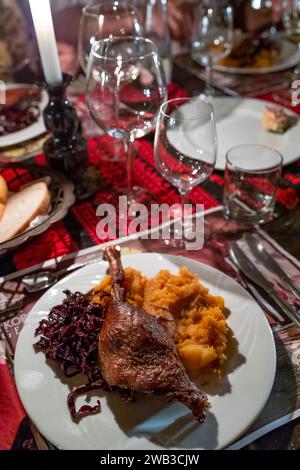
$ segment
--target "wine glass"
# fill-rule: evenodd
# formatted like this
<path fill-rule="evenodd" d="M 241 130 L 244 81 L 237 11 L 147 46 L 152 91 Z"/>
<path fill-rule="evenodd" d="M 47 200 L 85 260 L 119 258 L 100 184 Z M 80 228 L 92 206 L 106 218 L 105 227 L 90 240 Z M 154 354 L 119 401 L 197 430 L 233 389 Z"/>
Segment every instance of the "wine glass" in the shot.
<path fill-rule="evenodd" d="M 86 72 L 88 60 L 92 46 L 97 41 L 110 37 L 117 36 L 143 36 L 143 31 L 139 15 L 136 9 L 125 1 L 120 0 L 112 1 L 108 0 L 95 5 L 88 5 L 83 8 L 80 24 L 78 49 L 79 53 L 79 58 L 82 69 Z"/>
<path fill-rule="evenodd" d="M 234 35 L 233 22 L 233 10 L 231 6 L 227 5 L 224 6 L 224 1 L 220 4 L 215 0 L 211 2 L 205 2 L 197 7 L 195 14 L 195 20 L 192 41 L 192 56 L 195 61 L 199 62 L 206 67 L 207 78 L 206 81 L 206 87 L 204 93 L 206 97 L 214 96 L 214 91 L 212 85 L 212 73 L 213 65 L 232 51 Z"/>
<path fill-rule="evenodd" d="M 251 0 L 250 7 L 255 11 L 259 11 L 261 16 L 266 18 L 265 20 L 270 22 L 270 27 L 263 33 L 274 37 L 277 33 L 277 22 L 280 21 L 282 14 L 282 6 L 283 0 Z"/>
<path fill-rule="evenodd" d="M 184 225 L 184 208 L 187 203 L 189 193 L 193 188 L 206 180 L 213 171 L 216 162 L 217 150 L 217 137 L 214 113 L 212 105 L 197 98 L 178 98 L 166 102 L 161 106 L 156 130 L 154 151 L 156 166 L 163 177 L 177 188 L 179 192 L 181 204 L 182 227 L 179 233 L 186 233 Z M 183 248 L 185 244 L 184 239 L 171 241 L 177 248 Z"/>
<path fill-rule="evenodd" d="M 137 36 L 141 37 L 143 34 L 143 30 L 140 17 L 135 7 L 123 0 L 105 0 L 100 3 L 95 5 L 88 5 L 83 8 L 80 25 L 78 51 L 79 51 L 79 57 L 82 69 L 86 74 L 87 65 L 92 45 L 99 40 L 115 36 Z M 106 154 L 101 158 L 108 161 L 118 163 L 123 159 L 124 151 L 121 142 L 116 144 L 114 156 Z M 89 127 L 93 128 L 93 124 Z"/>
<path fill-rule="evenodd" d="M 300 48 L 300 0 L 282 0 L 282 19 L 284 36 L 290 41 L 294 42 L 297 46 L 299 52 Z M 293 94 L 295 90 L 289 86 L 288 88 L 283 89 L 276 92 L 272 93 L 272 98 L 278 103 L 284 106 L 290 106 L 293 101 Z M 298 63 L 291 71 L 290 81 L 294 82 L 300 79 L 300 63 Z"/>
<path fill-rule="evenodd" d="M 87 75 L 87 102 L 91 115 L 99 126 L 110 135 L 123 140 L 127 154 L 127 187 L 123 189 L 123 193 L 127 195 L 129 204 L 145 200 L 145 190 L 133 185 L 133 158 L 132 145 L 137 138 L 144 136 L 153 130 L 161 104 L 165 101 L 167 92 L 165 77 L 160 57 L 154 44 L 148 39 L 140 37 L 125 36 L 109 38 L 94 43 L 89 60 Z"/>
<path fill-rule="evenodd" d="M 171 37 L 168 23 L 167 0 L 135 0 L 134 5 L 138 10 L 142 19 L 142 23 L 144 31 L 144 36 L 152 40 L 158 49 L 161 59 L 163 63 L 166 77 L 168 83 L 171 83 L 172 67 L 172 50 Z"/>

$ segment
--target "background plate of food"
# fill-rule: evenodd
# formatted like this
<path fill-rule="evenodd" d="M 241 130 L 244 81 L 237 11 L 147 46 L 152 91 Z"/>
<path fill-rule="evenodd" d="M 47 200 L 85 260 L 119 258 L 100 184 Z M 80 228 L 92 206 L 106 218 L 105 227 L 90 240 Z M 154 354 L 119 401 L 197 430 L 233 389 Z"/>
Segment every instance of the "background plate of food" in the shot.
<path fill-rule="evenodd" d="M 44 436 L 61 449 L 155 449 L 217 449 L 226 447 L 246 430 L 262 410 L 272 389 L 276 366 L 276 354 L 272 332 L 264 314 L 247 292 L 235 281 L 218 270 L 187 258 L 156 254 L 131 254 L 122 257 L 124 273 L 114 247 L 105 252 L 109 262 L 103 261 L 85 267 L 62 280 L 44 294 L 29 314 L 18 340 L 15 358 L 15 374 L 19 394 L 28 414 Z M 65 290 L 89 294 L 65 294 Z"/>
<path fill-rule="evenodd" d="M 228 56 L 222 59 L 214 66 L 214 70 L 227 73 L 244 74 L 261 74 L 284 71 L 296 66 L 300 60 L 300 50 L 298 45 L 283 38 L 268 38 L 255 36 L 251 36 L 238 41 L 236 45 Z"/>
<path fill-rule="evenodd" d="M 7 84 L 5 88 L 5 94 L 6 104 L 0 104 L 0 148 L 15 145 L 34 138 L 38 137 L 46 131 L 43 118 L 43 111 L 48 101 L 48 97 L 46 91 L 34 86 L 19 84 Z"/>
<path fill-rule="evenodd" d="M 218 141 L 218 153 L 216 165 L 216 169 L 221 170 L 225 170 L 226 159 L 226 155 L 229 150 L 235 146 L 254 143 L 274 148 L 282 154 L 283 158 L 283 164 L 287 165 L 297 160 L 300 154 L 300 145 L 298 137 L 300 130 L 300 123 L 299 116 L 290 110 L 279 105 L 274 105 L 267 101 L 249 98 L 215 97 L 212 101 L 216 122 Z M 168 138 L 173 147 L 182 153 L 187 155 L 191 154 L 191 146 L 199 140 L 199 125 L 194 129 L 191 125 L 189 128 L 184 127 L 174 130 L 168 130 Z M 193 103 L 191 103 L 180 107 L 180 112 L 188 116 L 193 114 Z M 204 148 L 203 159 L 205 159 L 205 150 Z"/>
<path fill-rule="evenodd" d="M 263 145 L 274 148 L 282 154 L 283 158 L 283 165 L 287 165 L 297 160 L 300 154 L 300 145 L 295 144 L 298 142 L 297 137 L 300 131 L 300 123 L 299 116 L 285 107 L 262 100 L 247 98 L 221 98 L 214 99 L 214 107 L 216 118 L 218 138 L 218 156 L 216 168 L 221 170 L 225 169 L 225 161 L 226 153 L 234 146 L 253 143 Z"/>
<path fill-rule="evenodd" d="M 43 152 L 43 146 L 46 141 L 49 137 L 49 136 L 46 132 L 40 136 L 23 142 L 19 144 L 7 147 L 2 147 L 0 150 L 0 162 L 6 163 L 11 162 L 11 163 L 20 162 L 31 159 L 36 156 Z"/>

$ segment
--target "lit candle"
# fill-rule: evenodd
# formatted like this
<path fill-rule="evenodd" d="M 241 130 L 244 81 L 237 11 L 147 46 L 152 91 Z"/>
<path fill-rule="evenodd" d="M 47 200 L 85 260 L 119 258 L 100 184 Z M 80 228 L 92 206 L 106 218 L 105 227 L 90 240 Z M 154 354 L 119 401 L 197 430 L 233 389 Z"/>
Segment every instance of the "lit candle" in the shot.
<path fill-rule="evenodd" d="M 54 30 L 50 5 L 49 0 L 29 0 L 33 20 L 37 39 L 41 58 L 46 82 L 50 85 L 56 85 L 62 83 L 62 75 Z"/>

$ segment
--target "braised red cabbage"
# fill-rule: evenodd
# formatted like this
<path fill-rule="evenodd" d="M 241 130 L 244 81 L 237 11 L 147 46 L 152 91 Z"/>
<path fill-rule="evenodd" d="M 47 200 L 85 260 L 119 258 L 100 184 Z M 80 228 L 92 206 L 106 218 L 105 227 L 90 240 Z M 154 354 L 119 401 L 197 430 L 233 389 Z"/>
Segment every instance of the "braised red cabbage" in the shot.
<path fill-rule="evenodd" d="M 15 106 L 6 107 L 0 110 L 0 136 L 4 136 L 14 132 L 20 131 L 35 123 L 38 120 L 40 113 L 38 106 L 31 105 L 23 110 L 21 107 Z"/>
<path fill-rule="evenodd" d="M 98 358 L 98 337 L 102 325 L 105 311 L 101 305 L 91 302 L 91 294 L 83 294 L 79 292 L 72 293 L 66 290 L 66 298 L 62 304 L 54 307 L 50 312 L 47 319 L 42 320 L 36 330 L 35 335 L 42 335 L 34 346 L 35 352 L 43 352 L 47 359 L 52 359 L 59 363 L 65 375 L 69 377 L 81 373 L 85 374 L 89 380 L 87 384 L 71 392 L 68 397 L 68 405 L 73 419 L 78 419 L 84 415 L 94 413 L 100 411 L 100 402 L 98 401 L 96 406 L 84 405 L 76 412 L 75 401 L 77 396 L 84 394 L 91 390 L 99 389 L 104 390 L 110 390 L 103 378 L 99 367 Z"/>

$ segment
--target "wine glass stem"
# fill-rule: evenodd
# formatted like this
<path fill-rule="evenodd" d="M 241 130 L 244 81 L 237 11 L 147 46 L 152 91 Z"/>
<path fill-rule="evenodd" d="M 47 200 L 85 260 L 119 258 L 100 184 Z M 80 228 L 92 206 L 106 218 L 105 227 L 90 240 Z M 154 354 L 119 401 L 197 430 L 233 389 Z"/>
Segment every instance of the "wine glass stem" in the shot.
<path fill-rule="evenodd" d="M 213 95 L 212 80 L 212 74 L 213 70 L 212 65 L 212 60 L 211 56 L 208 56 L 208 62 L 206 68 L 207 74 L 206 85 L 205 94 L 208 96 Z"/>
<path fill-rule="evenodd" d="M 135 142 L 130 139 L 126 139 L 125 142 L 125 151 L 127 159 L 127 186 L 129 190 L 133 190 L 133 143 Z"/>
<path fill-rule="evenodd" d="M 180 196 L 181 212 L 181 221 L 182 237 L 182 241 L 184 244 L 185 236 L 185 206 L 188 202 L 188 200 L 189 196 L 187 192 L 183 191 L 179 191 Z"/>

